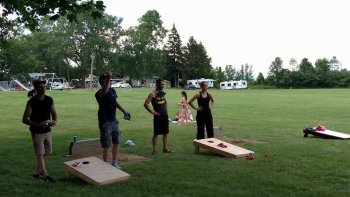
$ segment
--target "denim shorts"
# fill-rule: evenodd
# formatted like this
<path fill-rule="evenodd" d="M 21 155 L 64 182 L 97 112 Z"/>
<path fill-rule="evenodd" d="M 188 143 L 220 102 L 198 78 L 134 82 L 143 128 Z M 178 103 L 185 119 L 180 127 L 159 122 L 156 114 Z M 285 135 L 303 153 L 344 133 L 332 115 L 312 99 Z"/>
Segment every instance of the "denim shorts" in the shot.
<path fill-rule="evenodd" d="M 109 121 L 99 125 L 100 133 L 100 140 L 102 148 L 109 148 L 113 145 L 111 144 L 120 144 L 121 140 L 121 132 L 119 126 L 119 124 L 117 120 L 113 121 Z"/>

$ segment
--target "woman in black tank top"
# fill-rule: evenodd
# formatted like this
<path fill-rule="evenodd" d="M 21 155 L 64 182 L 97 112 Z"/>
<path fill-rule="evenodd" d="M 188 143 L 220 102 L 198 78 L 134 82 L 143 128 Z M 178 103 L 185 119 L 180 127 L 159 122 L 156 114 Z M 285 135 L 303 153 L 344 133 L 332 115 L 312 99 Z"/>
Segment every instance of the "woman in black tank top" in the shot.
<path fill-rule="evenodd" d="M 212 95 L 208 93 L 208 85 L 205 81 L 200 83 L 201 91 L 194 96 L 193 96 L 189 102 L 190 106 L 197 111 L 196 122 L 197 120 L 197 139 L 205 139 L 204 128 L 206 128 L 207 132 L 207 136 L 208 138 L 212 138 L 214 137 L 213 126 L 213 120 L 211 112 L 211 108 L 213 107 L 214 101 Z M 196 100 L 197 99 L 198 104 L 198 108 L 193 105 L 194 100 Z"/>

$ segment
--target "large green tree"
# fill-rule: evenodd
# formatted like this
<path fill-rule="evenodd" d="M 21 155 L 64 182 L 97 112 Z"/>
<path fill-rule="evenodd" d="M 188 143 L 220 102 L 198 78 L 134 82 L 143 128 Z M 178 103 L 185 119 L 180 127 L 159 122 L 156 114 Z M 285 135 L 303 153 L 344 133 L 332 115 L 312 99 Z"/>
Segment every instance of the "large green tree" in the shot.
<path fill-rule="evenodd" d="M 120 25 L 123 19 L 105 14 L 104 18 L 93 20 L 88 13 L 78 15 L 78 22 L 71 23 L 66 20 L 62 19 L 55 23 L 49 20 L 41 20 L 38 27 L 41 31 L 36 31 L 30 34 L 7 41 L 6 55 L 8 60 L 7 66 L 10 74 L 22 72 L 54 72 L 59 76 L 63 76 L 67 78 L 79 78 L 84 80 L 86 76 L 90 73 L 91 62 L 92 60 L 91 55 L 95 55 L 94 74 L 99 74 L 109 70 L 113 70 L 115 74 L 118 70 L 118 57 L 117 53 L 119 48 L 118 41 L 122 33 L 122 29 Z M 19 59 L 17 53 L 23 51 Z M 70 72 L 72 70 L 78 72 Z"/>
<path fill-rule="evenodd" d="M 191 36 L 186 46 L 184 55 L 185 57 L 185 66 L 184 70 L 186 71 L 186 75 L 184 75 L 184 79 L 189 79 L 208 78 L 212 77 L 212 72 L 211 59 L 208 55 L 205 48 L 201 42 L 199 43 Z"/>
<path fill-rule="evenodd" d="M 330 85 L 329 81 L 330 71 L 330 65 L 329 60 L 328 60 L 325 58 L 321 59 L 317 59 L 315 63 L 316 79 L 318 82 L 318 87 L 329 87 Z"/>
<path fill-rule="evenodd" d="M 271 62 L 268 73 L 268 80 L 270 83 L 270 85 L 278 86 L 282 79 L 282 67 L 283 61 L 280 57 L 276 57 L 274 61 L 272 62 Z"/>
<path fill-rule="evenodd" d="M 317 85 L 317 83 L 315 73 L 315 69 L 312 64 L 313 63 L 309 62 L 307 58 L 303 58 L 299 66 L 299 80 L 302 85 L 302 86 L 307 87 L 316 87 Z"/>
<path fill-rule="evenodd" d="M 31 30 L 35 30 L 41 20 L 45 17 L 49 17 L 50 20 L 57 20 L 64 15 L 71 22 L 77 20 L 77 16 L 81 13 L 89 12 L 93 18 L 100 18 L 102 15 L 105 8 L 104 4 L 102 0 L 94 1 L 96 0 L 2 0 L 0 2 L 0 6 L 2 17 L 6 19 L 6 21 L 12 23 L 12 21 L 6 17 L 12 14 L 16 16 L 15 20 L 20 23 L 25 25 Z M 0 30 L 4 27 L 0 25 Z M 2 25 L 5 23 L 0 23 Z"/>
<path fill-rule="evenodd" d="M 225 77 L 225 72 L 223 71 L 221 67 L 217 67 L 213 69 L 213 78 L 216 82 L 215 81 L 216 87 L 219 87 L 219 84 L 222 82 L 227 80 L 226 75 Z"/>
<path fill-rule="evenodd" d="M 256 84 L 259 85 L 265 85 L 265 79 L 262 73 L 260 71 L 256 79 Z"/>
<path fill-rule="evenodd" d="M 248 81 L 252 81 L 254 79 L 253 70 L 253 66 L 248 64 L 248 63 L 244 65 L 244 75 L 243 79 Z"/>
<path fill-rule="evenodd" d="M 225 72 L 224 70 L 225 75 L 228 80 L 236 80 L 238 76 L 238 74 L 235 67 L 234 69 L 232 65 L 226 65 L 225 68 Z"/>
<path fill-rule="evenodd" d="M 80 78 L 84 79 L 90 72 L 92 59 L 94 59 L 94 74 L 97 75 L 106 72 L 106 70 L 111 70 L 115 73 L 121 72 L 121 70 L 118 66 L 118 53 L 120 52 L 120 48 L 118 42 L 124 30 L 121 28 L 122 18 L 117 17 L 105 14 L 103 18 L 99 19 L 92 19 L 87 12 L 78 16 L 78 21 L 73 23 L 62 20 L 53 28 L 53 34 L 61 47 L 60 52 L 62 57 L 62 61 L 69 66 L 74 66 L 78 68 L 80 72 Z"/>
<path fill-rule="evenodd" d="M 177 87 L 179 86 L 179 80 L 182 75 L 184 64 L 184 55 L 182 43 L 180 36 L 175 26 L 175 24 L 173 24 L 173 26 L 168 36 L 168 41 L 165 46 L 165 50 L 167 59 L 166 63 L 167 73 L 167 79 L 171 79 L 172 86 Z"/>
<path fill-rule="evenodd" d="M 156 10 L 150 10 L 145 13 L 139 20 L 139 26 L 129 28 L 126 33 L 126 38 L 122 41 L 121 62 L 125 68 L 125 75 L 129 75 L 131 79 L 141 79 L 153 77 L 163 77 L 166 73 L 165 65 L 166 59 L 166 55 L 163 49 L 163 40 L 166 35 L 167 30 L 163 27 L 163 23 L 159 14 Z"/>

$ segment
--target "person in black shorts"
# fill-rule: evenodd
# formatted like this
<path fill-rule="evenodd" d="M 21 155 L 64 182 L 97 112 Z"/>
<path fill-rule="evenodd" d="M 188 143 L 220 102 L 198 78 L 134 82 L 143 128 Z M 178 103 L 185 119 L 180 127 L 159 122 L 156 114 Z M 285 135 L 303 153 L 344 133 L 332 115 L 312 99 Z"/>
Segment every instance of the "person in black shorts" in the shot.
<path fill-rule="evenodd" d="M 156 154 L 157 136 L 159 135 L 163 135 L 163 152 L 165 153 L 169 153 L 173 152 L 168 149 L 168 138 L 167 138 L 169 131 L 169 120 L 167 110 L 167 102 L 165 98 L 165 94 L 167 94 L 163 91 L 165 84 L 165 83 L 163 79 L 157 79 L 156 82 L 156 89 L 150 93 L 144 103 L 144 106 L 148 112 L 149 112 L 153 115 L 154 133 L 152 139 L 152 155 Z M 153 109 L 152 111 L 148 103 L 152 103 Z"/>
<path fill-rule="evenodd" d="M 45 81 L 36 80 L 33 83 L 36 95 L 29 99 L 27 103 L 26 108 L 23 115 L 22 122 L 25 124 L 30 125 L 30 129 L 35 153 L 36 154 L 37 164 L 35 172 L 33 175 L 34 178 L 42 178 L 46 182 L 56 182 L 48 173 L 45 164 L 45 156 L 52 153 L 52 142 L 51 127 L 55 126 L 57 122 L 57 116 L 53 100 L 51 97 L 45 95 L 46 88 Z"/>
<path fill-rule="evenodd" d="M 119 145 L 121 141 L 121 133 L 118 120 L 116 118 L 116 109 L 118 109 L 125 114 L 124 116 L 130 115 L 117 101 L 117 95 L 115 89 L 111 88 L 111 84 L 110 80 L 112 75 L 111 71 L 108 71 L 107 74 L 104 74 L 99 77 L 99 82 L 102 88 L 95 93 L 95 97 L 99 106 L 98 113 L 98 118 L 100 134 L 100 139 L 101 145 L 103 149 L 103 159 L 106 163 L 108 158 L 109 149 L 113 143 L 112 152 L 112 166 L 117 167 L 115 168 L 121 169 L 119 162 L 118 164 L 119 154 Z"/>
<path fill-rule="evenodd" d="M 213 124 L 213 120 L 211 112 L 211 108 L 213 108 L 214 102 L 212 95 L 208 93 L 208 85 L 205 81 L 200 83 L 201 91 L 195 95 L 190 99 L 189 104 L 191 107 L 197 111 L 196 122 L 197 120 L 197 139 L 205 139 L 204 128 L 205 126 L 207 131 L 207 136 L 208 138 L 212 138 L 214 137 Z M 198 108 L 193 105 L 194 99 L 198 101 Z"/>

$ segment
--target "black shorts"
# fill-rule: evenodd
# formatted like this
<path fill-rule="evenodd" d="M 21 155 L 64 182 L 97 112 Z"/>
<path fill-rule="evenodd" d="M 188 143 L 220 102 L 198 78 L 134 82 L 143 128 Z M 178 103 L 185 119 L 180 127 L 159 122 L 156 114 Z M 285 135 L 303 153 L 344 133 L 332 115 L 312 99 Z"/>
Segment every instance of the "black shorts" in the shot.
<path fill-rule="evenodd" d="M 154 135 L 161 135 L 168 134 L 169 132 L 169 122 L 168 115 L 162 115 L 158 116 L 154 116 L 153 122 L 154 124 Z"/>

